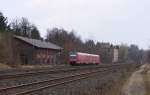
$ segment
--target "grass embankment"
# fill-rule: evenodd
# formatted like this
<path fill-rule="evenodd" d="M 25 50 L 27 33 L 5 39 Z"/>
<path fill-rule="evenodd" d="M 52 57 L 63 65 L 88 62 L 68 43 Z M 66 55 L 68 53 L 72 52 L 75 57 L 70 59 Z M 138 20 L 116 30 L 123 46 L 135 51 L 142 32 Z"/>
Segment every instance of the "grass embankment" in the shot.
<path fill-rule="evenodd" d="M 150 65 L 146 65 L 145 69 L 142 73 L 145 85 L 145 91 L 146 89 L 145 94 L 146 95 L 150 95 Z"/>

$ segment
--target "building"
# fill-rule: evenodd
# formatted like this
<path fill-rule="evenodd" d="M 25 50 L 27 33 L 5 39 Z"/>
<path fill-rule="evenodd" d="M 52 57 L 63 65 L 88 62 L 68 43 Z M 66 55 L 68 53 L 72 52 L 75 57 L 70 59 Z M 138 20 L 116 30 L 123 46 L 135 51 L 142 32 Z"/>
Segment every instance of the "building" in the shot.
<path fill-rule="evenodd" d="M 119 48 L 118 47 L 114 47 L 113 50 L 113 57 L 112 62 L 116 63 L 117 62 L 119 61 Z"/>
<path fill-rule="evenodd" d="M 15 49 L 14 52 L 15 54 L 15 51 L 17 55 L 18 53 L 19 58 L 21 62 L 21 63 L 26 64 L 41 64 L 39 63 L 43 64 L 45 63 L 46 64 L 50 64 L 55 63 L 56 59 L 56 56 L 60 53 L 63 48 L 52 43 L 40 40 L 33 39 L 19 36 L 14 36 L 14 45 L 13 45 Z"/>
<path fill-rule="evenodd" d="M 104 63 L 111 63 L 112 62 L 113 63 L 117 63 L 119 60 L 119 46 L 115 46 L 109 43 L 98 43 L 99 50 L 101 57 L 101 61 Z"/>

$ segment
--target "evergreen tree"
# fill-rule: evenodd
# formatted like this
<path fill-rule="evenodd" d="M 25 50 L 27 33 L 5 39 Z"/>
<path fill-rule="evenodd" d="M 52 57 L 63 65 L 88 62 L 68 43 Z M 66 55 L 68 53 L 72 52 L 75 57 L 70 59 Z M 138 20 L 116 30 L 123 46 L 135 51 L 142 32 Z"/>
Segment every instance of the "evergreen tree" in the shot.
<path fill-rule="evenodd" d="M 40 35 L 39 31 L 36 26 L 32 26 L 31 34 L 31 38 L 36 39 L 40 39 L 41 38 Z"/>

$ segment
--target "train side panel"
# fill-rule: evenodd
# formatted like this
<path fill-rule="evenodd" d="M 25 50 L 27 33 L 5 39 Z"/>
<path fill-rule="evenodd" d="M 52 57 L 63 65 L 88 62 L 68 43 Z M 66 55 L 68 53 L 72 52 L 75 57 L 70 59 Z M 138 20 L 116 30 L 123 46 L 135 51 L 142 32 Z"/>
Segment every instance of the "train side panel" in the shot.
<path fill-rule="evenodd" d="M 99 55 L 95 55 L 82 53 L 77 53 L 77 61 L 75 61 L 79 64 L 99 64 L 100 63 L 100 59 Z"/>

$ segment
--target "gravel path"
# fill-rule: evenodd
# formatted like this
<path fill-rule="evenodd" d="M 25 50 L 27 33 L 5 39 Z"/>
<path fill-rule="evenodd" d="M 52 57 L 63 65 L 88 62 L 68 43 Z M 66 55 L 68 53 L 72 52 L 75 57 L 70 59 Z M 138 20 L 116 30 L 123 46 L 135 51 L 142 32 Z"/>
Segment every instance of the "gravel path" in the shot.
<path fill-rule="evenodd" d="M 145 64 L 141 66 L 140 69 L 133 73 L 130 78 L 129 78 L 124 86 L 123 85 L 122 95 L 146 95 L 150 95 L 150 93 L 148 94 L 147 93 L 148 89 L 146 87 L 145 80 L 150 80 L 150 76 L 149 79 L 147 76 L 146 79 L 143 75 L 149 76 L 150 69 L 150 65 L 146 64 Z"/>

